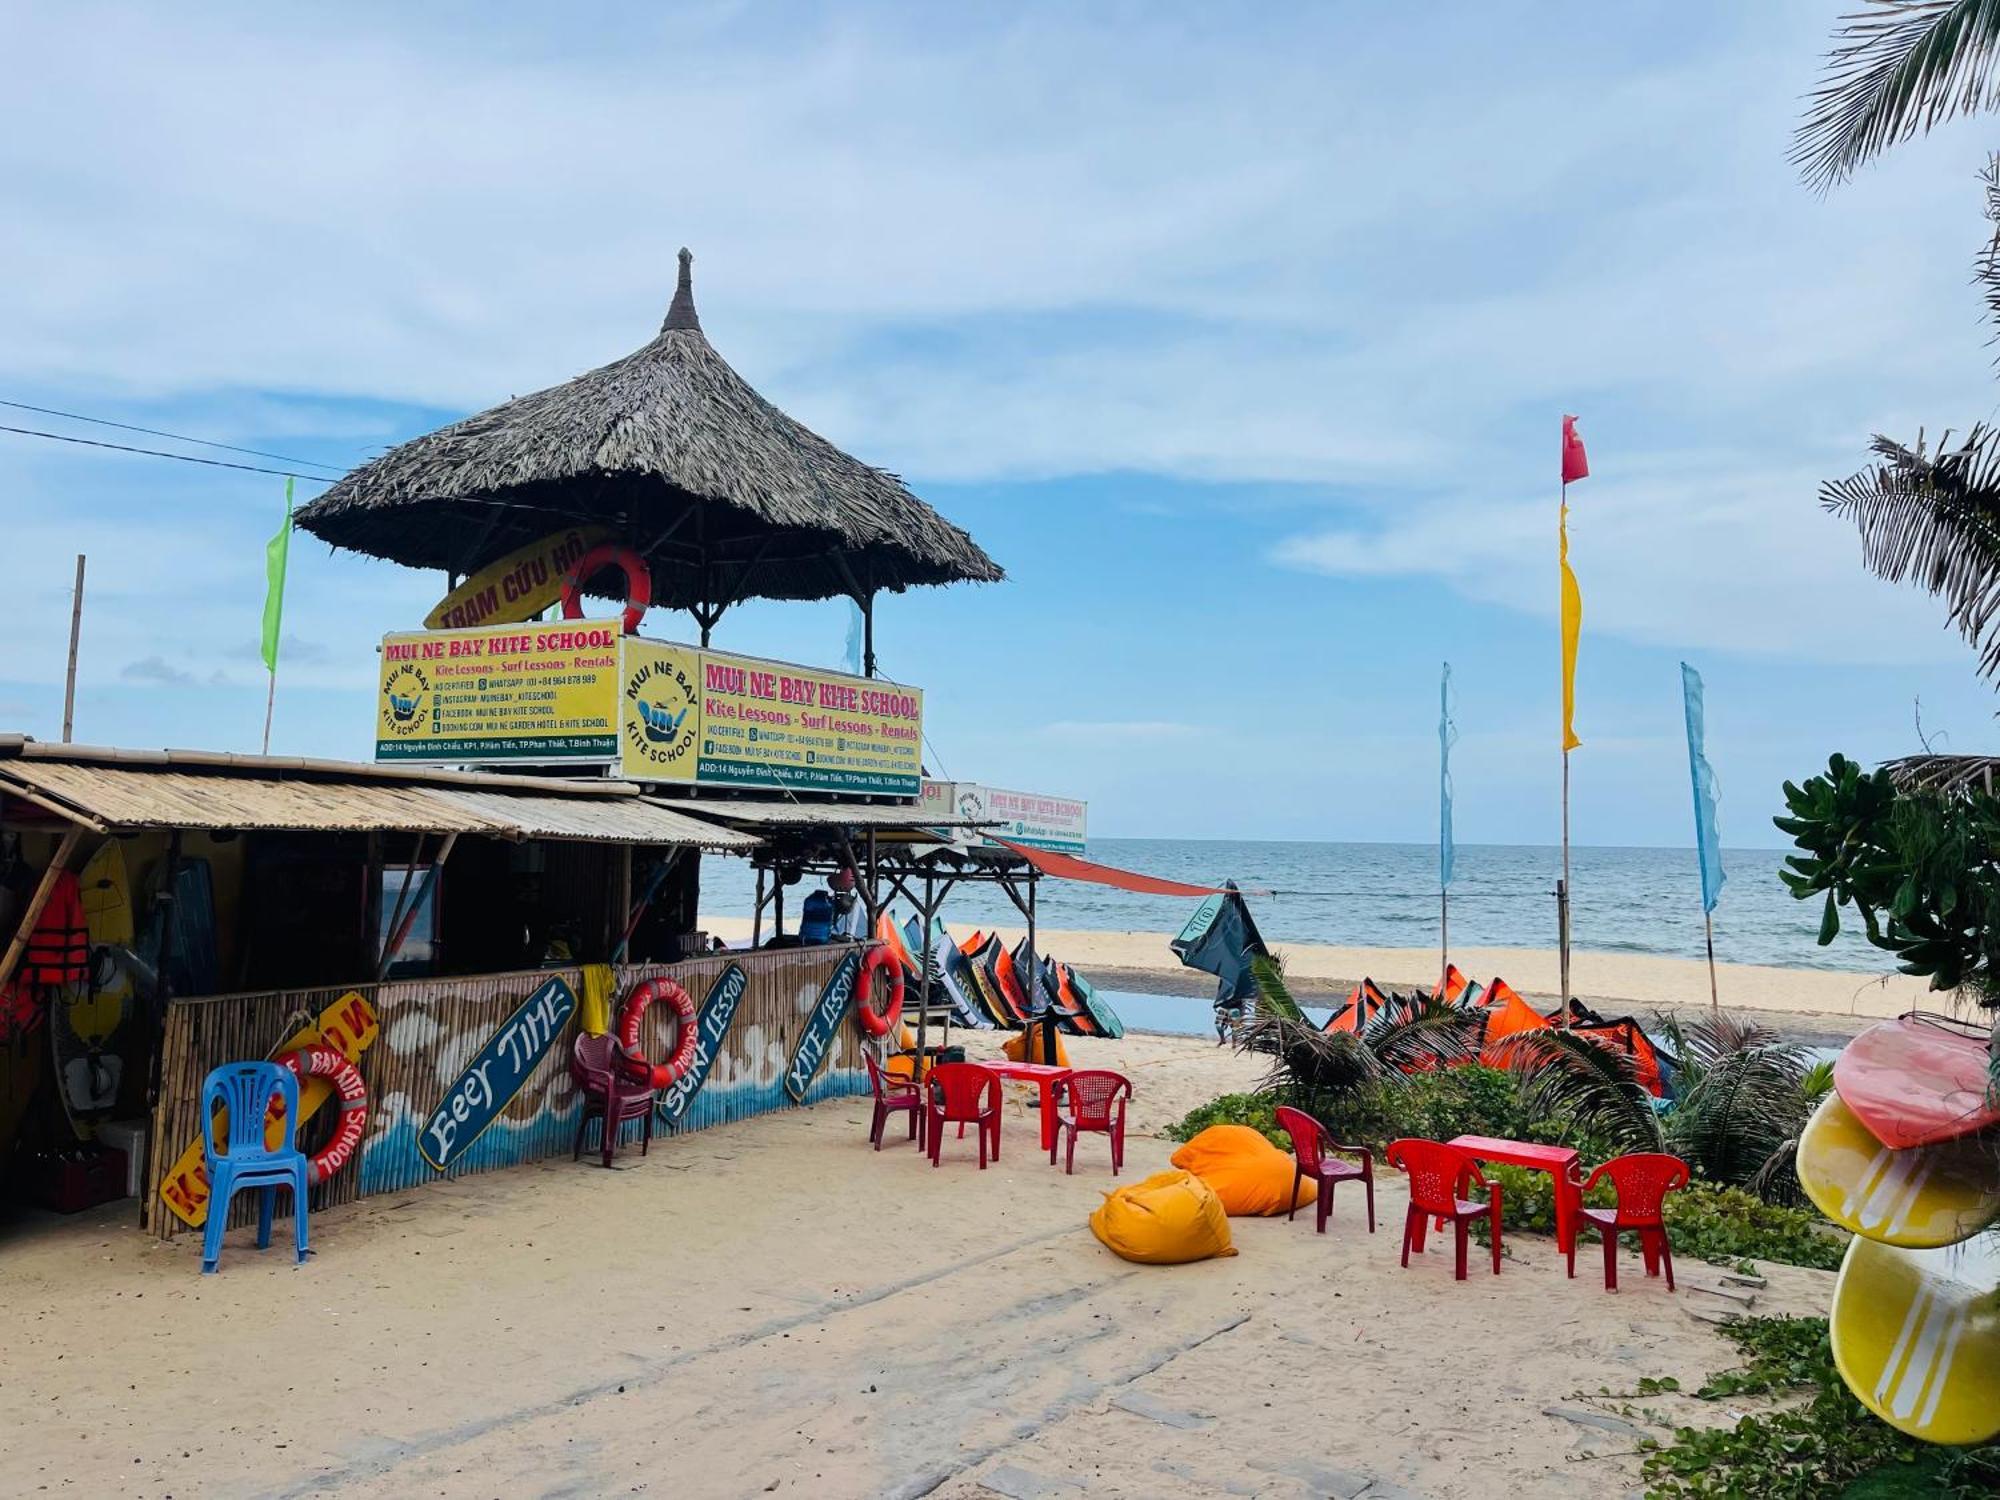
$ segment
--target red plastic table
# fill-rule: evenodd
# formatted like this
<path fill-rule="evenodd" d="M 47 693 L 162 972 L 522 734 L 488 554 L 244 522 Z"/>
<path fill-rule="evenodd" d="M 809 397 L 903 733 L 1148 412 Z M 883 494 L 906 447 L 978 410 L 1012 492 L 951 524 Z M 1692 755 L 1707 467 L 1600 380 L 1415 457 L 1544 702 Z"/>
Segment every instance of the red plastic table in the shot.
<path fill-rule="evenodd" d="M 1052 1086 L 1055 1079 L 1068 1074 L 1072 1069 L 1058 1065 L 1015 1062 L 1010 1060 L 982 1061 L 978 1064 L 1001 1078 L 1037 1083 L 1039 1089 L 1041 1124 L 1041 1150 L 1048 1151 L 1054 1143 L 1055 1124 Z"/>
<path fill-rule="evenodd" d="M 1499 1163 L 1548 1172 L 1555 1181 L 1554 1201 L 1558 1247 L 1567 1253 L 1574 1238 L 1576 1221 L 1581 1204 L 1581 1190 L 1574 1171 L 1580 1155 L 1575 1149 L 1474 1135 L 1461 1135 L 1446 1143 L 1485 1163 Z"/>

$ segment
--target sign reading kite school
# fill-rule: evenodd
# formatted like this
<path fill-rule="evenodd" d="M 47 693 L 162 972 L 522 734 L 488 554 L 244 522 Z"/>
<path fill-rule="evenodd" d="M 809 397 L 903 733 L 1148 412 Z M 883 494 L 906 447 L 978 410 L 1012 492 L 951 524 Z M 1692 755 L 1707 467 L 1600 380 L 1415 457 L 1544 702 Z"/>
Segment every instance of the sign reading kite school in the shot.
<path fill-rule="evenodd" d="M 624 636 L 613 621 L 571 621 L 390 635 L 382 642 L 376 759 L 449 764 L 496 762 L 611 765 L 633 780 L 912 797 L 921 792 L 922 691 L 805 667 Z"/>

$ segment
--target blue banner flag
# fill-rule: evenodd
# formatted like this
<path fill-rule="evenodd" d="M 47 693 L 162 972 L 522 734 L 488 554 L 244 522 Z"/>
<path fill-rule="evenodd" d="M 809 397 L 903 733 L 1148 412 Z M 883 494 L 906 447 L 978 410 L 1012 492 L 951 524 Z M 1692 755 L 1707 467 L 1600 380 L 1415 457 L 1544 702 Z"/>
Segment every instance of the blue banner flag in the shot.
<path fill-rule="evenodd" d="M 1451 669 L 1448 662 L 1443 664 L 1440 689 L 1440 814 L 1439 855 L 1440 889 L 1448 889 L 1453 879 L 1455 856 L 1452 816 L 1453 790 L 1450 769 L 1450 752 L 1458 736 L 1452 716 L 1451 693 Z"/>
<path fill-rule="evenodd" d="M 1720 852 L 1716 779 L 1705 753 L 1705 715 L 1703 682 L 1697 670 L 1682 662 L 1686 724 L 1703 903 L 1704 912 L 1713 911 L 1726 880 Z"/>

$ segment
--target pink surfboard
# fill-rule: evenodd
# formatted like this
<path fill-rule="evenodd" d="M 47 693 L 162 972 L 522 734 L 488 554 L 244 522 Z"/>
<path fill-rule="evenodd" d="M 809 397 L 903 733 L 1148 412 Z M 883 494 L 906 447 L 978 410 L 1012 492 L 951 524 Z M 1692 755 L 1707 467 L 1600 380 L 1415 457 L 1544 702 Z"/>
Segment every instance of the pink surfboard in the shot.
<path fill-rule="evenodd" d="M 1882 1145 L 1897 1151 L 1950 1140 L 2000 1123 L 2000 1100 L 1989 1096 L 1989 1058 L 1986 1036 L 1943 1020 L 1910 1015 L 1873 1026 L 1856 1037 L 1840 1054 L 1834 1065 L 1834 1082 L 1841 1100 Z"/>

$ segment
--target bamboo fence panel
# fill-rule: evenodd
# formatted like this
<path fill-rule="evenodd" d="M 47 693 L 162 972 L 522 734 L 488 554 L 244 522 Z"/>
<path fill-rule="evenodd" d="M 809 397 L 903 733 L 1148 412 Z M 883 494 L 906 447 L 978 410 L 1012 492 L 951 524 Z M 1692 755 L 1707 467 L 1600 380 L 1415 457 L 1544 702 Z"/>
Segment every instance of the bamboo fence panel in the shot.
<path fill-rule="evenodd" d="M 357 1161 L 311 1192 L 312 1211 L 435 1180 L 439 1175 L 417 1150 L 417 1133 L 465 1067 L 526 997 L 556 975 L 584 994 L 580 967 L 454 978 L 422 979 L 177 1000 L 169 1007 L 162 1041 L 161 1090 L 151 1118 L 151 1155 L 142 1196 L 143 1222 L 157 1238 L 172 1238 L 188 1229 L 159 1199 L 160 1183 L 185 1146 L 198 1138 L 201 1086 L 209 1070 L 231 1061 L 264 1056 L 346 993 L 358 990 L 374 1008 L 382 1031 L 358 1064 L 369 1091 L 369 1123 Z M 678 980 L 700 1007 L 716 979 L 732 961 L 745 970 L 746 990 L 705 1085 L 676 1124 L 679 1130 L 701 1129 L 793 1105 L 781 1080 L 805 1019 L 847 948 L 833 946 L 791 950 L 724 952 L 681 964 L 618 967 L 613 1006 L 637 983 L 659 974 Z M 567 1069 L 574 1020 L 549 1044 L 505 1109 L 444 1175 L 457 1176 L 557 1156 L 574 1141 L 579 1108 Z M 867 1091 L 857 1028 L 843 1022 L 805 1102 Z M 664 1059 L 672 1042 L 671 1009 L 655 1004 L 641 1029 L 650 1056 Z M 253 1221 L 255 1195 L 245 1194 L 230 1209 L 231 1226 Z M 327 1127 L 316 1118 L 305 1130 L 309 1150 Z M 625 1132 L 635 1139 L 641 1122 L 630 1122 Z"/>

